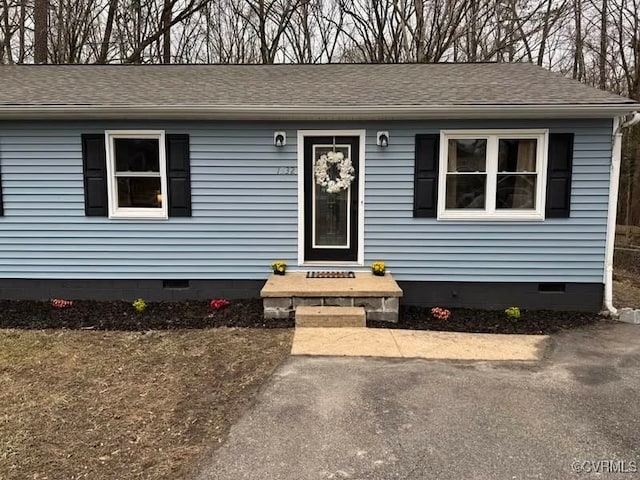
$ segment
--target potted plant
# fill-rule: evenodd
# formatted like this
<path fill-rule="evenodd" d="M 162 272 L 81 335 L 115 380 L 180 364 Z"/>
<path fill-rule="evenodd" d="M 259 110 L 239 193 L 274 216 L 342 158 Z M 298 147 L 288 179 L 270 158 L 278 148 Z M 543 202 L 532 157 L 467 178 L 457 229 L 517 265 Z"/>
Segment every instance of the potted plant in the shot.
<path fill-rule="evenodd" d="M 371 266 L 372 274 L 376 276 L 384 276 L 385 274 L 385 263 L 381 261 L 377 261 L 371 264 Z"/>
<path fill-rule="evenodd" d="M 279 260 L 275 261 L 271 265 L 272 270 L 275 275 L 285 275 L 287 265 L 285 261 Z"/>

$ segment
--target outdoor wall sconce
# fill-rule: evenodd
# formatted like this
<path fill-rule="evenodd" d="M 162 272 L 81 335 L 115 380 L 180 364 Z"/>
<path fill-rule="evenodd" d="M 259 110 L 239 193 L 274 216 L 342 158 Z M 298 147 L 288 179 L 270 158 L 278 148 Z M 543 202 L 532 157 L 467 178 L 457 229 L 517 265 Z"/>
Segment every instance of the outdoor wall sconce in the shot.
<path fill-rule="evenodd" d="M 277 147 L 282 147 L 286 145 L 286 133 L 281 131 L 278 131 L 274 132 L 274 145 Z"/>
<path fill-rule="evenodd" d="M 387 131 L 380 131 L 378 132 L 377 133 L 377 145 L 384 148 L 384 147 L 388 147 L 389 143 L 389 132 Z"/>

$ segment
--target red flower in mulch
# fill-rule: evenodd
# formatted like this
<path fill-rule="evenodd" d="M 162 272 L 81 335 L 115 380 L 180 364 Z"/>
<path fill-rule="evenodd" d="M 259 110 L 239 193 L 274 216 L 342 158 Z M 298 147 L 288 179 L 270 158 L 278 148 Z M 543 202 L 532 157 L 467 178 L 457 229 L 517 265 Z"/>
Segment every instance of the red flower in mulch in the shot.
<path fill-rule="evenodd" d="M 448 310 L 444 308 L 439 307 L 435 307 L 431 309 L 431 315 L 435 318 L 439 320 L 444 321 L 448 320 L 451 314 L 452 313 Z"/>
<path fill-rule="evenodd" d="M 57 299 L 51 299 L 51 305 L 52 307 L 60 309 L 67 308 L 71 307 L 73 305 L 73 301 L 69 300 Z"/>
<path fill-rule="evenodd" d="M 210 305 L 211 309 L 216 310 L 220 310 L 230 305 L 229 301 L 225 299 L 215 299 L 211 300 Z"/>

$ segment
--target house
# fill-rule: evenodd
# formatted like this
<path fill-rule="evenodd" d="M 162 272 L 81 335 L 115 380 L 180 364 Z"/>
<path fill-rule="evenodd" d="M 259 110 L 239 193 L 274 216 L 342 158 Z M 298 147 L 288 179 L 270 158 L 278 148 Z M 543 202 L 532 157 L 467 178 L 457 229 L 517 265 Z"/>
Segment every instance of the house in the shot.
<path fill-rule="evenodd" d="M 373 261 L 384 260 L 410 304 L 497 308 L 508 307 L 599 310 L 605 300 L 609 305 L 621 129 L 627 116 L 640 107 L 628 99 L 600 91 L 529 64 L 476 64 L 324 65 L 0 66 L 0 173 L 2 192 L 0 227 L 0 297 L 20 299 L 72 298 L 113 299 L 173 299 L 257 296 L 275 259 L 286 260 L 289 270 L 366 270 Z"/>

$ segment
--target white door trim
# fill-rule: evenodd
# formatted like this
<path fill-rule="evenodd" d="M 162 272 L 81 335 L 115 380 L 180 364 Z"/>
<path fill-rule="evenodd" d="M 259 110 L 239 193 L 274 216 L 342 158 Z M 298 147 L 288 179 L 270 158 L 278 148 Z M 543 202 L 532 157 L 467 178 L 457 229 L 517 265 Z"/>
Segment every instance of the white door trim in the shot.
<path fill-rule="evenodd" d="M 356 262 L 326 262 L 326 265 L 334 266 L 349 265 L 364 265 L 364 212 L 365 206 L 364 202 L 365 194 L 365 165 L 366 129 L 359 129 L 355 130 L 297 130 L 298 184 L 298 266 L 311 265 L 316 266 L 325 262 L 305 262 L 304 255 L 304 246 L 305 242 L 304 233 L 304 177 L 305 173 L 304 168 L 304 137 L 341 136 L 350 136 L 359 137 L 359 165 L 357 176 L 359 194 L 358 203 L 358 250 Z"/>

